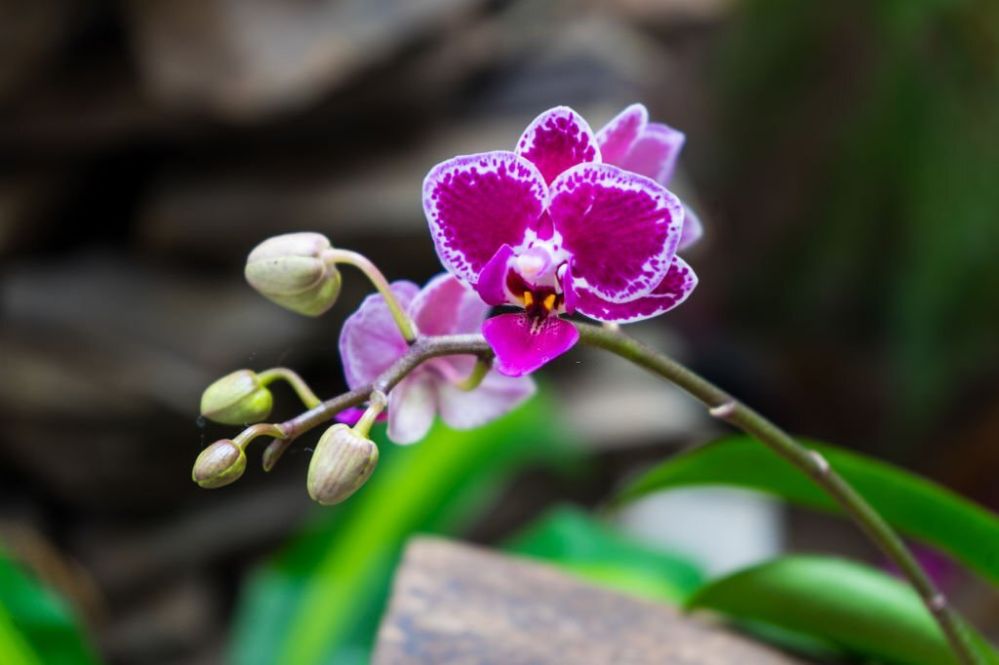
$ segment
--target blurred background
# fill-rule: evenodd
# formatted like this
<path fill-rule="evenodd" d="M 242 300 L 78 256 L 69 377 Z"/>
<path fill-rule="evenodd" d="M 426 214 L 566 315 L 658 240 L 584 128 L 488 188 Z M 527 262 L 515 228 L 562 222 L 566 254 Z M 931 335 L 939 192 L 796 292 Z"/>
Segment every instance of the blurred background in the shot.
<path fill-rule="evenodd" d="M 296 630 L 321 636 L 318 662 L 365 662 L 400 544 L 414 531 L 439 531 L 498 546 L 557 504 L 598 508 L 634 473 L 668 454 L 724 433 L 695 403 L 618 361 L 580 349 L 550 366 L 537 404 L 494 428 L 462 436 L 438 429 L 423 450 L 389 451 L 372 484 L 342 509 L 320 510 L 305 495 L 306 437 L 266 476 L 255 462 L 237 486 L 207 493 L 190 482 L 190 466 L 203 445 L 232 431 L 197 420 L 199 393 L 216 378 L 239 367 L 292 366 L 326 397 L 345 388 L 335 348 L 341 321 L 365 295 L 364 279 L 348 273 L 341 302 L 322 320 L 301 319 L 259 298 L 241 279 L 248 250 L 270 234 L 310 229 L 373 258 L 391 279 L 422 281 L 440 271 L 422 214 L 419 185 L 430 166 L 455 154 L 509 148 L 536 113 L 558 104 L 572 105 L 597 128 L 628 103 L 643 101 L 653 117 L 688 133 L 675 190 L 703 216 L 706 238 L 685 256 L 700 276 L 700 287 L 683 308 L 634 329 L 797 433 L 874 455 L 927 476 L 994 510 L 999 505 L 999 4 L 989 0 L 905 0 L 822 2 L 791 0 L 283 0 L 0 0 L 0 415 L 0 539 L 7 554 L 60 594 L 85 627 L 86 639 L 107 663 L 273 662 Z M 852 527 L 833 518 L 777 506 L 754 495 L 709 491 L 652 498 L 613 518 L 631 537 L 686 554 L 710 573 L 757 560 L 780 550 L 834 552 L 879 561 Z M 980 581 L 939 560 L 940 578 L 961 607 L 987 632 L 999 629 L 999 598 Z M 294 414 L 293 395 L 278 388 L 279 415 Z"/>

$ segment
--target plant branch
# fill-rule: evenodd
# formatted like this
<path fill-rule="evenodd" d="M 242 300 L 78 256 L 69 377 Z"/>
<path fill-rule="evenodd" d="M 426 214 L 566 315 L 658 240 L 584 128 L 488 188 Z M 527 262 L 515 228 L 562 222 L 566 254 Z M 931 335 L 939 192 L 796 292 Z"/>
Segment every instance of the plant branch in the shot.
<path fill-rule="evenodd" d="M 323 257 L 328 263 L 352 265 L 363 272 L 383 297 L 403 338 L 409 343 L 413 343 L 416 339 L 417 335 L 413 321 L 400 305 L 387 280 L 375 264 L 362 254 L 348 250 L 338 249 L 329 249 L 324 252 Z"/>
<path fill-rule="evenodd" d="M 806 474 L 832 497 L 842 509 L 902 572 L 917 592 L 945 635 L 960 663 L 967 665 L 978 665 L 981 661 L 963 629 L 964 622 L 923 570 L 902 540 L 891 527 L 853 487 L 833 469 L 821 454 L 796 442 L 793 438 L 763 416 L 686 367 L 617 330 L 586 324 L 576 323 L 582 342 L 611 352 L 675 384 L 706 405 L 712 416 L 723 420 L 749 434 Z"/>
<path fill-rule="evenodd" d="M 373 392 L 378 391 L 387 395 L 401 380 L 427 360 L 436 357 L 454 355 L 473 355 L 482 361 L 491 361 L 493 353 L 491 349 L 482 336 L 472 334 L 425 337 L 418 338 L 409 348 L 406 353 L 371 383 L 361 386 L 323 402 L 291 419 L 276 425 L 286 436 L 282 439 L 275 439 L 264 452 L 263 465 L 266 471 L 271 470 L 280 457 L 296 438 L 316 427 L 328 422 L 344 409 L 357 406 L 367 401 Z"/>

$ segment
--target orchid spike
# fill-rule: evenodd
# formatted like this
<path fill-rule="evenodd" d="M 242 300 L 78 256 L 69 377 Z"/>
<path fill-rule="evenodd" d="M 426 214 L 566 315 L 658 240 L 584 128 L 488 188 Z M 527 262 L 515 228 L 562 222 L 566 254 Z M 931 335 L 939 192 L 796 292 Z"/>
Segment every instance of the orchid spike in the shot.
<path fill-rule="evenodd" d="M 388 437 L 398 444 L 414 443 L 425 437 L 438 413 L 446 424 L 456 429 L 474 429 L 510 411 L 532 395 L 536 387 L 531 379 L 506 377 L 491 369 L 475 390 L 464 390 L 461 384 L 476 368 L 475 356 L 446 356 L 426 361 L 402 380 L 388 395 Z M 401 334 L 383 297 L 377 294 L 368 297 L 357 311 L 348 318 L 341 331 L 340 352 L 347 382 L 351 389 L 371 383 L 410 349 Z M 490 308 L 470 288 L 445 272 L 434 278 L 422 289 L 408 281 L 395 282 L 390 287 L 401 306 L 412 319 L 421 335 L 443 335 L 479 332 Z"/>
<path fill-rule="evenodd" d="M 645 108 L 636 105 L 629 116 L 620 115 L 597 137 L 583 118 L 567 107 L 557 107 L 539 115 L 520 138 L 515 151 L 498 151 L 457 157 L 434 166 L 424 181 L 423 203 L 437 252 L 445 268 L 476 291 L 488 305 L 517 305 L 522 311 L 486 319 L 481 331 L 496 353 L 498 371 L 511 376 L 526 375 L 573 347 L 579 332 L 560 315 L 577 312 L 602 321 L 624 323 L 650 318 L 675 307 L 687 297 L 698 282 L 691 268 L 675 254 L 683 235 L 684 209 L 678 198 L 652 177 L 606 162 L 600 142 L 609 147 L 612 158 L 625 164 L 648 128 Z M 667 172 L 666 166 L 658 166 L 657 176 Z M 640 166 L 652 168 L 648 159 Z"/>

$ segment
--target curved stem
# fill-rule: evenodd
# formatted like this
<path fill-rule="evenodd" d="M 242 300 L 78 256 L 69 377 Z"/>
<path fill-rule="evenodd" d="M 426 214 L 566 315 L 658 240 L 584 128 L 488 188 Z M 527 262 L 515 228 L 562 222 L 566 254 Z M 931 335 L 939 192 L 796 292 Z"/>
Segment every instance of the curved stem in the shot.
<path fill-rule="evenodd" d="M 468 376 L 454 383 L 460 390 L 467 391 L 471 391 L 477 388 L 482 382 L 488 374 L 492 367 L 491 359 L 484 359 L 479 357 Z"/>
<path fill-rule="evenodd" d="M 258 374 L 258 379 L 261 385 L 265 386 L 276 380 L 284 380 L 289 384 L 306 407 L 307 408 L 313 408 L 321 403 L 320 399 L 297 373 L 290 369 L 282 367 L 277 367 L 262 372 Z"/>
<path fill-rule="evenodd" d="M 286 434 L 285 438 L 277 438 L 264 450 L 263 465 L 265 471 L 270 471 L 284 452 L 297 437 L 314 428 L 329 421 L 340 412 L 368 401 L 373 392 L 380 392 L 386 395 L 407 375 L 428 359 L 450 355 L 473 355 L 485 362 L 492 362 L 492 350 L 482 336 L 469 334 L 428 337 L 423 337 L 414 342 L 403 356 L 372 382 L 327 400 L 289 420 L 276 426 Z"/>
<path fill-rule="evenodd" d="M 672 359 L 613 329 L 576 323 L 582 342 L 611 352 L 675 384 L 706 405 L 712 416 L 719 418 L 748 433 L 806 474 L 826 491 L 907 578 L 939 625 L 961 664 L 976 665 L 981 661 L 963 629 L 963 621 L 923 570 L 902 540 L 865 499 L 834 470 L 820 453 L 805 447 L 760 414 L 737 400 L 721 389 Z"/>
<path fill-rule="evenodd" d="M 353 251 L 338 249 L 330 249 L 323 252 L 323 258 L 327 263 L 352 265 L 364 273 L 384 298 L 396 324 L 405 340 L 409 343 L 413 343 L 416 339 L 415 327 L 411 319 L 402 308 L 392 291 L 386 278 L 373 262 L 363 255 Z"/>

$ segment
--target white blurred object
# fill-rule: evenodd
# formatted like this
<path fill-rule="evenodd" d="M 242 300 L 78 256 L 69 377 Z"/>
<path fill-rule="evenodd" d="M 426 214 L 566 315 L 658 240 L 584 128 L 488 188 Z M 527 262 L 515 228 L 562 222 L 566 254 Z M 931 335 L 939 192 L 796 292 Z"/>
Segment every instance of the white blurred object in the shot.
<path fill-rule="evenodd" d="M 564 421 L 570 424 L 580 444 L 591 449 L 624 448 L 678 439 L 689 440 L 705 440 L 717 429 L 717 423 L 710 418 L 702 405 L 681 390 L 644 370 L 608 353 L 579 345 L 571 355 L 578 367 L 559 387 L 560 408 L 564 410 Z M 654 320 L 627 327 L 626 332 L 642 341 L 675 357 L 684 357 L 683 340 L 660 319 Z"/>
<path fill-rule="evenodd" d="M 664 550 L 689 557 L 699 563 L 712 578 L 772 558 L 781 551 L 784 543 L 784 525 L 779 504 L 769 497 L 749 491 L 723 488 L 691 488 L 657 493 L 634 502 L 619 512 L 616 519 L 617 525 L 622 532 L 639 540 Z"/>

